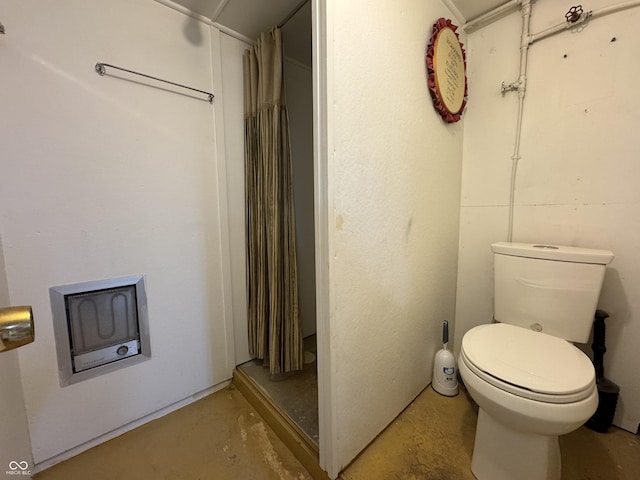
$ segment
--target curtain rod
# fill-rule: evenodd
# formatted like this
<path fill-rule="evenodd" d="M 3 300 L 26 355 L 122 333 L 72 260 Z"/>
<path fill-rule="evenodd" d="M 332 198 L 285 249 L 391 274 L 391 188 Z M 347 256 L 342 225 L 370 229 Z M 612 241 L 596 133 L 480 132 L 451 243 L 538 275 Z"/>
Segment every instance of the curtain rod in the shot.
<path fill-rule="evenodd" d="M 309 1 L 310 0 L 303 0 L 277 25 L 277 28 L 281 28 L 298 13 L 298 11 L 302 9 Z"/>
<path fill-rule="evenodd" d="M 211 105 L 213 102 L 214 96 L 212 93 L 201 90 L 180 84 L 148 75 L 127 69 L 109 64 L 105 63 L 98 62 L 95 66 L 95 70 L 99 75 L 104 76 L 106 73 L 105 67 L 107 67 L 126 72 L 132 74 L 140 76 L 186 89 L 204 94 L 208 96 L 208 101 Z"/>

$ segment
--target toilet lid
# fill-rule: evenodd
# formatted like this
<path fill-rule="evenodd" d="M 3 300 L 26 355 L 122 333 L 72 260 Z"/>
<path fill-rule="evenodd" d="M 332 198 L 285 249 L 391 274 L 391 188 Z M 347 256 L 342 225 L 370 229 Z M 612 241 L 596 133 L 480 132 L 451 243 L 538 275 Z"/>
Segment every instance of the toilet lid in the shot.
<path fill-rule="evenodd" d="M 589 358 L 575 346 L 563 339 L 546 334 L 507 324 L 497 323 L 475 327 L 464 335 L 462 342 L 462 354 L 477 369 L 506 384 L 535 392 L 543 395 L 558 396 L 576 399 L 588 396 L 593 389 L 595 381 L 595 370 Z"/>

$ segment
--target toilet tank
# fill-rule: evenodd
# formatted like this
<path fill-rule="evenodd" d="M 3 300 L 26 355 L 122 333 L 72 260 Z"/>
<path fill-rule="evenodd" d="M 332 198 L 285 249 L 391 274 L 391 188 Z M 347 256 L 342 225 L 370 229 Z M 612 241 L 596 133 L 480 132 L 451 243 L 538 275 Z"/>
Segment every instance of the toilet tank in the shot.
<path fill-rule="evenodd" d="M 605 273 L 605 266 L 615 257 L 611 251 L 562 246 L 503 242 L 491 244 L 494 255 L 494 317 L 496 321 L 544 332 L 573 342 L 584 343 L 588 341 Z"/>

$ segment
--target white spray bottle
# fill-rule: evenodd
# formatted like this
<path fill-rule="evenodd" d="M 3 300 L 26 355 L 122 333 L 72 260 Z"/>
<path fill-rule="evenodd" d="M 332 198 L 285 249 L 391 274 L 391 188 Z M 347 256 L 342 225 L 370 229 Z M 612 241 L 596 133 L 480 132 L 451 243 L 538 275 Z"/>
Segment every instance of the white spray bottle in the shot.
<path fill-rule="evenodd" d="M 458 383 L 457 378 L 456 363 L 454 355 L 448 349 L 448 320 L 443 320 L 443 348 L 436 353 L 434 361 L 434 366 L 432 384 L 433 389 L 440 394 L 447 396 L 454 396 L 458 394 Z"/>

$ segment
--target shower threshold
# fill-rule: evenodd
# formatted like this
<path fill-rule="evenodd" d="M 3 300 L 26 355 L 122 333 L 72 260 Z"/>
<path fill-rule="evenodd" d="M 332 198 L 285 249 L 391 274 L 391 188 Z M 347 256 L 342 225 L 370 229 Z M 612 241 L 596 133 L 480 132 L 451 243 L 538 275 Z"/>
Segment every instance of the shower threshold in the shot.
<path fill-rule="evenodd" d="M 316 337 L 314 335 L 305 339 L 305 351 L 314 355 L 307 355 L 307 361 L 304 365 L 302 370 L 273 376 L 269 374 L 269 369 L 263 365 L 262 360 L 252 360 L 237 367 L 244 373 L 292 420 L 317 447 L 319 440 L 317 364 L 315 360 L 316 346 Z"/>
<path fill-rule="evenodd" d="M 267 367 L 264 367 L 262 361 L 253 360 L 240 365 L 235 369 L 233 382 L 278 436 L 312 475 L 314 479 L 328 479 L 327 475 L 319 466 L 319 451 L 317 365 L 315 360 L 305 364 L 303 370 L 288 374 L 271 376 Z M 315 335 L 305 338 L 305 351 L 316 353 Z M 307 361 L 311 360 L 311 356 L 307 356 Z"/>

